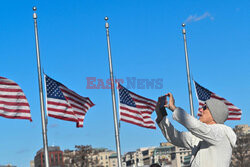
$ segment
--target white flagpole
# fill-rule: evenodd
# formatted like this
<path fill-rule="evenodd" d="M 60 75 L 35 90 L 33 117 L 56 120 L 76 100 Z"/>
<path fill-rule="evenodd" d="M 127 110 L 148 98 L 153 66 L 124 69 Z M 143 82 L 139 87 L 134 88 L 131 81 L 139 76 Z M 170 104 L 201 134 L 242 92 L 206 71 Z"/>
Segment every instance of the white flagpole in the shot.
<path fill-rule="evenodd" d="M 47 138 L 47 131 L 45 115 L 44 108 L 44 101 L 43 88 L 41 72 L 40 56 L 39 45 L 38 35 L 37 24 L 37 16 L 36 12 L 37 8 L 35 7 L 33 7 L 33 12 L 34 10 L 33 16 L 34 22 L 35 36 L 36 46 L 37 64 L 38 73 L 39 87 L 40 105 L 41 112 L 42 124 L 42 129 L 43 141 L 44 149 L 45 159 L 45 163 L 46 167 L 49 167 L 48 147 Z"/>
<path fill-rule="evenodd" d="M 107 41 L 108 51 L 109 61 L 110 77 L 111 83 L 111 87 L 113 110 L 114 123 L 115 129 L 115 133 L 116 145 L 118 157 L 118 167 L 122 167 L 121 158 L 120 144 L 119 131 L 117 121 L 117 111 L 116 106 L 115 89 L 114 91 L 115 87 L 113 73 L 112 62 L 111 51 L 110 44 L 109 29 L 109 25 L 107 21 L 108 19 L 108 17 L 105 17 L 105 21 L 106 21 L 105 25 L 106 31 Z"/>
<path fill-rule="evenodd" d="M 189 96 L 190 108 L 190 112 L 192 116 L 194 116 L 194 112 L 193 103 L 192 91 L 190 77 L 189 61 L 188 56 L 187 48 L 186 35 L 185 24 L 182 24 L 183 30 L 182 30 L 184 42 L 185 54 L 186 66 L 187 76 L 188 86 Z"/>

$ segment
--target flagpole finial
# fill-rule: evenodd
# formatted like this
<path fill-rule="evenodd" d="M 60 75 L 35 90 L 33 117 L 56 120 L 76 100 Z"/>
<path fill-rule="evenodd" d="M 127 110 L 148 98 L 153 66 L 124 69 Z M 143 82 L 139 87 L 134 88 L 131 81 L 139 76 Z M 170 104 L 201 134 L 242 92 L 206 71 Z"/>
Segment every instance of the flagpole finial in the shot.
<path fill-rule="evenodd" d="M 33 8 L 34 13 L 37 9 L 37 7 L 35 5 Z"/>
<path fill-rule="evenodd" d="M 184 22 L 182 25 L 183 28 L 182 33 L 185 34 L 186 32 L 185 28 L 186 24 Z"/>
<path fill-rule="evenodd" d="M 33 14 L 33 18 L 36 19 L 37 19 L 37 14 L 36 13 L 37 7 L 35 5 L 33 8 L 34 13 Z"/>
<path fill-rule="evenodd" d="M 109 25 L 107 21 L 108 21 L 108 17 L 106 15 L 105 19 L 106 23 L 105 22 L 105 26 L 108 30 L 109 26 Z"/>

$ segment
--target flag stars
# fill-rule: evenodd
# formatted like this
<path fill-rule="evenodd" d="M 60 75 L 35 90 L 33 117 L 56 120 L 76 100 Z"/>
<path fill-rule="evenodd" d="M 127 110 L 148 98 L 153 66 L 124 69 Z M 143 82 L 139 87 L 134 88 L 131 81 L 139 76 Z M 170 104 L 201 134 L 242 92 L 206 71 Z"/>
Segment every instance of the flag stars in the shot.
<path fill-rule="evenodd" d="M 51 79 L 49 79 L 46 75 L 46 82 L 47 92 L 47 96 L 53 98 L 62 99 L 64 100 L 65 98 L 62 92 L 61 92 L 59 83 Z"/>
<path fill-rule="evenodd" d="M 208 90 L 207 89 L 200 86 L 199 84 L 195 83 L 196 88 L 197 92 L 198 99 L 204 101 L 208 100 L 208 98 L 209 100 L 212 92 Z"/>
<path fill-rule="evenodd" d="M 129 94 L 128 89 L 127 91 L 124 87 L 120 87 L 120 92 L 119 90 L 120 98 L 120 102 L 124 104 L 126 104 L 133 107 L 136 107 L 136 105 L 134 101 L 130 95 Z"/>

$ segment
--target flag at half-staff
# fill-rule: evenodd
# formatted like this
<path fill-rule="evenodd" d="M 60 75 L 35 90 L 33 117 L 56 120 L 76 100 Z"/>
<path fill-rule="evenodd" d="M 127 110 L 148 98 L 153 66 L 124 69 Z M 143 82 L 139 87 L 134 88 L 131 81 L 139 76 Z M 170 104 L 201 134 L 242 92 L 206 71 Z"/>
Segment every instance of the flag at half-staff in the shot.
<path fill-rule="evenodd" d="M 230 102 L 223 98 L 219 96 L 207 89 L 203 87 L 196 82 L 194 80 L 196 91 L 196 92 L 199 104 L 198 115 L 199 116 L 201 116 L 202 107 L 204 106 L 206 100 L 214 98 L 212 99 L 215 99 L 220 100 L 225 103 L 225 104 L 228 108 L 229 112 L 228 119 L 226 120 L 240 120 L 241 118 L 242 113 L 241 109 L 240 109 L 234 105 Z"/>
<path fill-rule="evenodd" d="M 3 77 L 0 77 L 0 116 L 2 116 L 6 118 L 17 119 L 27 119 L 31 121 L 32 121 L 30 111 L 30 107 L 26 97 L 21 88 L 18 84 L 11 80 Z"/>
<path fill-rule="evenodd" d="M 83 122 L 86 114 L 88 110 L 89 109 L 93 106 L 94 106 L 93 102 L 87 97 L 83 97 L 79 95 L 62 84 L 45 75 L 46 86 L 47 104 L 47 108 L 48 116 L 63 120 L 76 122 L 77 123 L 77 127 L 83 127 Z"/>
<path fill-rule="evenodd" d="M 155 123 L 154 122 L 151 118 L 152 113 L 155 109 L 157 102 L 153 100 L 143 97 L 132 92 L 127 89 L 120 84 L 118 84 L 119 95 L 120 119 L 122 121 L 133 124 L 143 127 L 152 129 L 156 129 Z"/>

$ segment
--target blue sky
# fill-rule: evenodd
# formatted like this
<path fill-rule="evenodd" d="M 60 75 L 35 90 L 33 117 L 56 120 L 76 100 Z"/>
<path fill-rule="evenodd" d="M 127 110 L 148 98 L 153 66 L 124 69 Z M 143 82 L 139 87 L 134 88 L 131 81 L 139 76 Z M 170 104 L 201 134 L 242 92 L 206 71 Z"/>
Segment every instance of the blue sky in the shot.
<path fill-rule="evenodd" d="M 249 0 L 207 1 L 186 1 L 182 0 L 174 1 L 131 0 L 121 1 L 112 0 L 70 1 L 53 0 L 33 1 L 16 1 L 1 1 L 0 10 L 0 16 L 1 24 L 0 29 L 1 43 L 0 47 L 1 63 L 1 76 L 14 80 L 21 86 L 30 104 L 33 122 L 0 118 L 1 133 L 0 152 L 0 164 L 6 164 L 10 163 L 22 167 L 27 167 L 39 149 L 43 146 L 41 131 L 41 118 L 39 101 L 35 43 L 32 6 L 36 5 L 38 9 L 38 26 L 42 67 L 48 75 L 83 96 L 90 97 L 96 105 L 90 109 L 86 116 L 83 128 L 76 128 L 75 123 L 49 118 L 48 129 L 48 145 L 57 145 L 63 149 L 73 149 L 75 145 L 85 145 L 90 144 L 94 147 L 104 147 L 115 150 L 115 140 L 111 94 L 110 90 L 96 89 L 86 89 L 87 83 L 86 77 L 94 77 L 105 80 L 109 78 L 108 58 L 104 17 L 109 16 L 111 44 L 114 74 L 116 78 L 126 79 L 128 77 L 135 77 L 139 79 L 163 79 L 163 89 L 135 89 L 131 91 L 146 97 L 156 100 L 158 96 L 171 91 L 176 99 L 176 105 L 185 108 L 189 113 L 189 104 L 185 62 L 182 29 L 181 24 L 187 21 L 187 37 L 190 66 L 193 78 L 203 86 L 228 100 L 243 110 L 242 121 L 227 121 L 226 124 L 232 127 L 238 124 L 249 124 L 250 94 L 250 52 L 249 48 L 250 42 L 250 33 L 249 12 L 250 4 Z M 158 146 L 160 142 L 166 141 L 158 128 L 156 130 L 144 129 L 121 121 L 120 140 L 122 153 L 135 150 L 141 147 Z M 181 125 L 173 123 L 178 129 L 185 130 Z M 194 93 L 195 112 L 197 110 L 197 101 Z M 156 115 L 154 113 L 151 118 L 155 119 Z"/>

